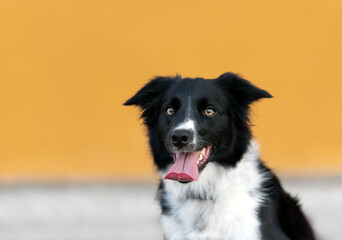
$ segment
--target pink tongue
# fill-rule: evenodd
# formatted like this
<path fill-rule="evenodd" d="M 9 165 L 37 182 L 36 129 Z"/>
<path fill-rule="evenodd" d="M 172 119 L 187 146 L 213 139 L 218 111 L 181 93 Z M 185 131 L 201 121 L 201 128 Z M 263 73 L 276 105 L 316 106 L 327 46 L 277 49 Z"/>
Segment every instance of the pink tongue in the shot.
<path fill-rule="evenodd" d="M 199 177 L 199 175 L 197 163 L 200 153 L 200 151 L 196 152 L 187 152 L 189 153 L 181 152 L 177 152 L 174 156 L 175 163 L 171 166 L 164 179 L 167 179 L 179 181 L 197 181 Z"/>

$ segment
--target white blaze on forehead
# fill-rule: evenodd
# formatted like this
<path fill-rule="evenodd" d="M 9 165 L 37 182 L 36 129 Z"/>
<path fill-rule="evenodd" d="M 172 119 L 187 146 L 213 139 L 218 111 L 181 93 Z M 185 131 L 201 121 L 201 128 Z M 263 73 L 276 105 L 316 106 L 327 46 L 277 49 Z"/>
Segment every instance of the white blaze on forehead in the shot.
<path fill-rule="evenodd" d="M 189 119 L 188 118 L 185 122 L 181 123 L 175 127 L 175 130 L 181 130 L 179 129 L 190 130 L 195 131 L 195 122 L 193 120 Z"/>
<path fill-rule="evenodd" d="M 173 129 L 176 130 L 190 130 L 193 132 L 194 136 L 193 140 L 193 144 L 196 144 L 197 136 L 196 128 L 196 124 L 195 121 L 190 118 L 191 114 L 192 107 L 191 104 L 191 99 L 189 95 L 188 100 L 188 102 L 185 116 L 185 120 L 179 124 Z"/>
<path fill-rule="evenodd" d="M 188 96 L 187 109 L 186 108 L 185 120 L 174 128 L 178 130 L 180 129 L 189 130 L 195 131 L 195 122 L 190 118 L 191 114 L 192 107 L 191 104 L 191 100 L 190 96 Z"/>

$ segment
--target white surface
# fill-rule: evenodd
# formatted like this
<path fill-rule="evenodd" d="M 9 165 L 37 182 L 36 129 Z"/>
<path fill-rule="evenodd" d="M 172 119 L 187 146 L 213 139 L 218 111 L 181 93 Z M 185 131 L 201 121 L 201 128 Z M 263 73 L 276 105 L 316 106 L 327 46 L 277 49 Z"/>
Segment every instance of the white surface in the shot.
<path fill-rule="evenodd" d="M 155 195 L 157 184 L 144 183 L 134 184 L 105 183 L 101 184 L 45 184 L 5 186 L 0 184 L 0 240 L 108 240 L 131 240 L 138 239 L 161 240 L 162 236 L 159 220 L 159 208 L 155 200 Z M 288 179 L 282 182 L 288 191 L 299 196 L 304 209 L 311 219 L 320 239 L 333 240 L 342 240 L 340 231 L 342 220 L 342 179 Z"/>

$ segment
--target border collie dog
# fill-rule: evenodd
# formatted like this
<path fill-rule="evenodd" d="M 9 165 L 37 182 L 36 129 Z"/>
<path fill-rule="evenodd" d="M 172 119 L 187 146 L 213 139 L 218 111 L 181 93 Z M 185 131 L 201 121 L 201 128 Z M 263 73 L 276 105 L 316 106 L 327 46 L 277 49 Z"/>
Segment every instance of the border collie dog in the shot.
<path fill-rule="evenodd" d="M 270 169 L 266 167 L 259 157 L 257 144 L 253 142 L 250 128 L 249 113 L 250 105 L 256 100 L 273 97 L 267 92 L 253 85 L 248 81 L 233 73 L 226 73 L 215 79 L 168 77 L 156 77 L 148 83 L 123 105 L 138 105 L 141 109 L 141 116 L 148 130 L 149 141 L 155 164 L 161 178 L 157 196 L 161 207 L 164 238 L 168 240 L 217 240 L 221 239 L 238 240 L 315 240 L 313 230 L 301 210 L 297 200 L 284 191 L 278 179 Z"/>

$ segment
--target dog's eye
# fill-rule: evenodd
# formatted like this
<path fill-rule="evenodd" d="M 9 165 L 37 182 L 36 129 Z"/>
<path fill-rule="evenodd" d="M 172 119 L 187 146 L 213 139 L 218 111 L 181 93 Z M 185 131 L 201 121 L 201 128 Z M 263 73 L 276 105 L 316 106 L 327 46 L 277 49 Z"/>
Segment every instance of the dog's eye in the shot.
<path fill-rule="evenodd" d="M 205 109 L 203 113 L 205 114 L 203 115 L 210 117 L 212 116 L 217 112 L 212 108 L 209 107 Z"/>
<path fill-rule="evenodd" d="M 169 115 L 169 116 L 174 114 L 174 109 L 172 107 L 168 107 L 166 110 L 166 114 Z"/>

